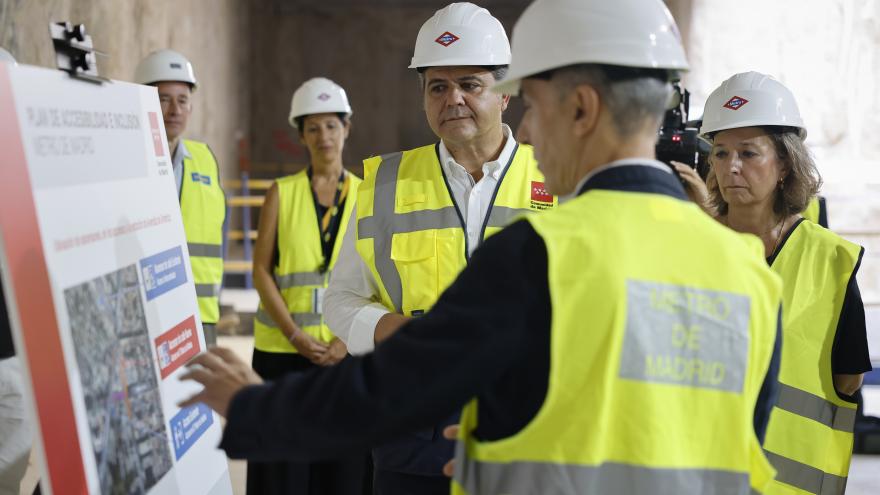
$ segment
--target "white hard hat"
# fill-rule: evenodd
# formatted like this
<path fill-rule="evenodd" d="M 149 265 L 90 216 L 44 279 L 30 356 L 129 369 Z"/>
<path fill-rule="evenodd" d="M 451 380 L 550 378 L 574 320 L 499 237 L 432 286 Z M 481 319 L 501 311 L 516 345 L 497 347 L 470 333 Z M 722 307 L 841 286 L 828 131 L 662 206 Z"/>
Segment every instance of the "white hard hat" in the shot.
<path fill-rule="evenodd" d="M 15 64 L 16 62 L 15 58 L 13 57 L 11 53 L 4 49 L 5 48 L 0 47 L 0 62 L 6 62 Z"/>
<path fill-rule="evenodd" d="M 700 134 L 705 137 L 709 134 L 728 129 L 757 126 L 788 126 L 798 128 L 801 138 L 806 138 L 806 130 L 795 99 L 791 91 L 771 76 L 756 72 L 737 73 L 725 81 L 710 94 L 706 102 Z"/>
<path fill-rule="evenodd" d="M 409 68 L 420 68 L 442 66 L 494 66 L 510 64 L 511 58 L 510 44 L 503 26 L 488 10 L 468 2 L 451 4 L 438 11 L 422 25 L 417 37 L 413 56 Z"/>
<path fill-rule="evenodd" d="M 344 113 L 350 116 L 352 112 L 345 90 L 340 86 L 331 80 L 323 77 L 315 77 L 302 84 L 293 94 L 289 119 L 290 125 L 297 129 L 296 119 L 302 116 L 325 113 Z"/>
<path fill-rule="evenodd" d="M 535 0 L 524 12 L 513 29 L 513 58 L 507 77 L 493 88 L 494 91 L 509 94 L 517 94 L 522 79 L 550 70 L 576 64 L 599 64 L 649 69 L 688 70 L 688 65 L 678 29 L 670 13 L 661 0 Z"/>
<path fill-rule="evenodd" d="M 178 52 L 169 49 L 165 49 L 152 52 L 138 64 L 135 73 L 135 82 L 142 84 L 151 84 L 164 81 L 175 82 L 182 82 L 191 84 L 193 90 L 197 88 L 197 83 L 192 66 L 188 59 Z"/>

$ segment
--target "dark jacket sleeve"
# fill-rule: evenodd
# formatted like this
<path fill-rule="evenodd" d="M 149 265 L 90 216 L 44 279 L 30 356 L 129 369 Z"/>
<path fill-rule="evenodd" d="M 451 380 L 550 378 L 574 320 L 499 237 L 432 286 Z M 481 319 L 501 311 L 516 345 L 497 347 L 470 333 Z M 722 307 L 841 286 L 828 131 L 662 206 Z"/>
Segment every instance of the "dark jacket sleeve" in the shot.
<path fill-rule="evenodd" d="M 772 409 L 776 402 L 779 391 L 778 376 L 780 367 L 782 342 L 782 311 L 781 308 L 778 314 L 777 323 L 776 338 L 770 364 L 759 394 L 756 404 L 754 414 L 754 429 L 760 443 L 763 444 L 767 426 Z"/>
<path fill-rule="evenodd" d="M 8 316 L 3 290 L 2 280 L 0 280 L 0 359 L 11 357 L 16 354 L 13 342 L 11 326 Z"/>
<path fill-rule="evenodd" d="M 430 426 L 447 418 L 514 365 L 527 348 L 527 317 L 523 315 L 529 284 L 523 281 L 522 259 L 509 254 L 518 252 L 524 237 L 508 229 L 495 235 L 476 251 L 469 265 L 427 314 L 411 321 L 369 355 L 347 359 L 334 367 L 314 369 L 259 386 L 248 387 L 235 396 L 228 412 L 228 420 L 221 445 L 230 457 L 257 460 L 296 460 L 330 458 L 368 448 L 381 441 L 387 441 L 407 432 Z"/>
<path fill-rule="evenodd" d="M 839 319 L 832 351 L 832 373 L 837 374 L 859 374 L 871 371 L 872 367 L 867 338 L 866 319 L 864 305 L 854 271 L 847 286 L 844 301 Z"/>

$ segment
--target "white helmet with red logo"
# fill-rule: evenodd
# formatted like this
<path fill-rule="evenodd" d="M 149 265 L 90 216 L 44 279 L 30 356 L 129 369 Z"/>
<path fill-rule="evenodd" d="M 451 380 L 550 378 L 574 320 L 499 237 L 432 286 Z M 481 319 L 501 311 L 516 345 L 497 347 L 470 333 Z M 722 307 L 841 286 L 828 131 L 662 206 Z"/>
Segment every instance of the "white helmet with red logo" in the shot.
<path fill-rule="evenodd" d="M 488 10 L 468 2 L 451 4 L 438 11 L 424 23 L 418 34 L 412 59 L 409 68 L 421 68 L 441 66 L 497 66 L 510 64 L 511 58 L 510 44 L 503 26 Z"/>
<path fill-rule="evenodd" d="M 806 130 L 796 101 L 791 91 L 771 76 L 756 72 L 737 73 L 725 81 L 709 95 L 705 105 L 703 120 L 700 134 L 705 137 L 713 133 L 729 129 L 758 126 L 785 126 L 798 128 L 802 138 L 806 138 Z"/>
<path fill-rule="evenodd" d="M 578 64 L 598 64 L 638 68 L 666 70 L 672 72 L 687 70 L 688 65 L 678 29 L 669 11 L 661 0 L 536 0 L 529 5 L 515 25 L 513 32 L 513 58 L 508 75 L 492 89 L 499 93 L 518 94 L 521 80 L 551 70 Z"/>
<path fill-rule="evenodd" d="M 193 91 L 197 88 L 197 84 L 192 65 L 186 57 L 177 51 L 167 49 L 163 49 L 151 53 L 140 62 L 136 68 L 134 78 L 136 83 L 148 85 L 160 82 L 181 82 L 189 84 Z"/>
<path fill-rule="evenodd" d="M 297 129 L 297 118 L 309 115 L 327 113 L 343 113 L 349 116 L 353 113 L 345 91 L 341 86 L 331 80 L 323 77 L 317 77 L 304 82 L 293 94 L 289 119 L 290 125 Z"/>

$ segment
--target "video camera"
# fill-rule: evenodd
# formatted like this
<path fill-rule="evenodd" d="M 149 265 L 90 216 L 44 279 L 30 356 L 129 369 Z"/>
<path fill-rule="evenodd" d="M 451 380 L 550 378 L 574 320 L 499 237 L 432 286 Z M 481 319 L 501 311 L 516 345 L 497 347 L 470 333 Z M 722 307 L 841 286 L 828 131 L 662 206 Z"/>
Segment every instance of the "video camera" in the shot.
<path fill-rule="evenodd" d="M 678 161 L 696 169 L 699 175 L 705 180 L 708 170 L 708 163 L 707 158 L 710 151 L 710 145 L 698 137 L 701 120 L 688 121 L 689 103 L 690 93 L 678 83 L 674 83 L 673 87 L 674 91 L 659 131 L 659 137 L 655 151 L 658 160 L 668 164 L 672 161 Z"/>

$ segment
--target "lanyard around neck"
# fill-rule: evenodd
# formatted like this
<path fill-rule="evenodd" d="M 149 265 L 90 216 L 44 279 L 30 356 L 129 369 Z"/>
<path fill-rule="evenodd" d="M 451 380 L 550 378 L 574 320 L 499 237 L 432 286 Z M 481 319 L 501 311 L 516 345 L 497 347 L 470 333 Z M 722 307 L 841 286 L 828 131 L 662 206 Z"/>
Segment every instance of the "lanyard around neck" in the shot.
<path fill-rule="evenodd" d="M 322 206 L 319 201 L 318 196 L 311 184 L 313 175 L 313 171 L 310 166 L 307 173 L 314 202 L 320 236 L 323 258 L 320 271 L 322 273 L 326 272 L 333 249 L 333 232 L 338 229 L 338 226 L 341 215 L 339 205 L 344 203 L 349 190 L 350 179 L 344 168 L 341 173 L 338 182 L 332 205 L 326 209 L 323 215 L 319 214 Z"/>

